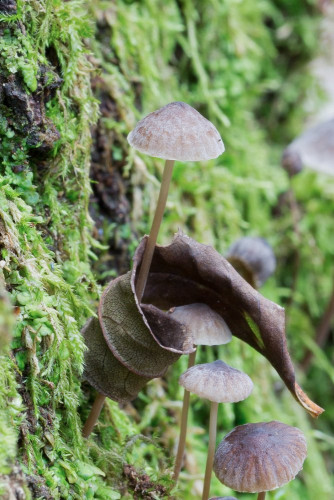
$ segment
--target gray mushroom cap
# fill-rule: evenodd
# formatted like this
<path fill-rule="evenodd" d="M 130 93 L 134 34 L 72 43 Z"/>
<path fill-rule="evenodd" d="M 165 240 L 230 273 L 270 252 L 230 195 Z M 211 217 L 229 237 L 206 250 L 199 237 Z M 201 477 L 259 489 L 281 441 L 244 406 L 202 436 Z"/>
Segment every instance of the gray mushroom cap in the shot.
<path fill-rule="evenodd" d="M 239 239 L 232 244 L 228 250 L 226 257 L 229 261 L 244 278 L 247 279 L 247 271 L 250 273 L 255 285 L 259 287 L 274 273 L 276 266 L 276 258 L 272 248 L 268 242 L 263 238 L 257 237 L 247 236 Z"/>
<path fill-rule="evenodd" d="M 217 157 L 224 152 L 224 145 L 219 133 L 212 123 L 201 115 L 200 113 L 186 103 L 180 102 L 172 102 L 143 118 L 129 134 L 127 139 L 130 145 L 135 149 L 151 156 L 169 160 L 190 161 L 199 161 L 213 159 Z"/>
<path fill-rule="evenodd" d="M 225 403 L 237 402 L 246 399 L 251 393 L 253 388 L 253 384 L 249 376 L 238 370 L 231 367 L 222 361 L 218 360 L 211 363 L 196 365 L 190 368 L 179 377 L 179 382 L 186 390 L 212 402 Z"/>
<path fill-rule="evenodd" d="M 232 338 L 232 334 L 228 326 L 221 316 L 211 309 L 208 305 L 200 303 L 195 303 L 190 305 L 175 307 L 168 312 L 172 317 L 185 325 L 193 339 L 193 344 L 198 345 L 221 345 L 230 342 Z"/>
<path fill-rule="evenodd" d="M 282 161 L 283 167 L 288 171 L 291 176 L 299 172 L 303 166 L 307 167 L 316 171 L 325 173 L 330 175 L 334 175 L 334 119 L 321 123 L 307 130 L 293 141 L 283 152 Z"/>
<path fill-rule="evenodd" d="M 307 449 L 305 437 L 300 430 L 277 421 L 265 423 L 247 424 L 237 427 L 228 434 L 219 445 L 215 455 L 213 468 L 217 477 L 222 483 L 236 491 L 253 493 L 273 490 L 292 480 L 302 468 L 305 459 L 307 455 Z"/>

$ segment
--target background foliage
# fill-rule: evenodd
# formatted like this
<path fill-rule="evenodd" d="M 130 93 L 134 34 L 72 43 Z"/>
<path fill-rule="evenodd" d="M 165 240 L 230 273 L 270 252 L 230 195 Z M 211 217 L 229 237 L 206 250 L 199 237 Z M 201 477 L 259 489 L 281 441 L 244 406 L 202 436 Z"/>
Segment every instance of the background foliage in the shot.
<path fill-rule="evenodd" d="M 133 404 L 121 409 L 108 401 L 95 434 L 86 445 L 81 438 L 81 422 L 86 418 L 95 394 L 80 378 L 84 346 L 79 332 L 86 318 L 95 310 L 99 287 L 112 276 L 127 270 L 138 239 L 148 230 L 158 191 L 163 162 L 130 152 L 125 136 L 141 116 L 173 100 L 187 101 L 215 123 L 225 141 L 226 153 L 217 160 L 203 164 L 177 163 L 160 240 L 167 243 L 179 227 L 203 243 L 212 244 L 223 254 L 234 239 L 246 233 L 268 238 L 279 260 L 276 275 L 264 286 L 263 295 L 287 307 L 287 336 L 296 366 L 310 347 L 315 353 L 309 372 L 298 371 L 299 382 L 327 412 L 314 423 L 292 399 L 266 361 L 235 337 L 231 344 L 215 350 L 201 350 L 198 360 L 204 362 L 220 358 L 250 374 L 255 384 L 254 395 L 244 402 L 219 408 L 219 438 L 237 424 L 275 419 L 300 427 L 308 437 L 309 457 L 298 480 L 267 496 L 273 499 L 330 499 L 333 495 L 333 367 L 333 348 L 319 349 L 313 342 L 315 329 L 328 300 L 332 285 L 334 184 L 330 178 L 305 171 L 291 181 L 300 206 L 297 224 L 293 219 L 287 195 L 289 180 L 278 164 L 283 146 L 300 130 L 305 114 L 302 104 L 315 85 L 304 66 L 317 48 L 317 7 L 315 2 L 214 0 L 205 2 L 185 0 L 95 1 L 28 0 L 0 16 L 0 78 L 7 91 L 0 93 L 1 185 L 0 221 L 1 275 L 0 306 L 1 310 L 0 377 L 0 492 L 24 490 L 27 498 L 128 498 L 199 497 L 207 444 L 208 405 L 193 397 L 187 453 L 187 467 L 178 490 L 173 490 L 169 474 L 178 431 L 182 394 L 176 380 L 188 361 L 182 358 L 164 380 L 154 380 Z M 230 490 L 213 481 L 212 494 L 227 494 Z M 16 320 L 9 352 L 13 306 Z M 22 103 L 15 113 L 11 100 Z M 87 209 L 92 188 L 90 214 Z"/>

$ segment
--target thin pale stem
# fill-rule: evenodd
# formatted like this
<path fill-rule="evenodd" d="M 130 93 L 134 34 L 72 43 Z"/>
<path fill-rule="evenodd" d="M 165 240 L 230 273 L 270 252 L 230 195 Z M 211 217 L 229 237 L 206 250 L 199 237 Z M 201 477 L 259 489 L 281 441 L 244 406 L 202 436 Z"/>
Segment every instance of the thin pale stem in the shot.
<path fill-rule="evenodd" d="M 189 354 L 188 359 L 188 369 L 194 366 L 195 364 L 195 362 L 197 350 L 195 350 L 195 351 Z M 195 345 L 194 348 L 196 347 Z"/>
<path fill-rule="evenodd" d="M 182 466 L 183 459 L 185 447 L 187 429 L 188 413 L 189 410 L 190 392 L 185 389 L 184 394 L 183 403 L 181 417 L 180 434 L 177 452 L 175 462 L 173 478 L 177 483 L 179 476 Z M 195 365 L 196 351 L 195 351 L 189 355 L 188 360 L 188 369 Z"/>
<path fill-rule="evenodd" d="M 258 495 L 258 496 L 257 500 L 265 500 L 266 492 L 260 492 Z"/>
<path fill-rule="evenodd" d="M 173 170 L 174 160 L 166 160 L 157 205 L 151 229 L 144 252 L 141 265 L 136 284 L 136 293 L 139 303 L 141 302 L 143 296 L 152 259 L 157 239 L 165 208 L 167 200 L 168 192 Z"/>
<path fill-rule="evenodd" d="M 202 500 L 208 500 L 209 496 L 212 471 L 215 450 L 216 440 L 217 425 L 218 403 L 216 402 L 211 402 L 210 416 L 209 433 L 209 441 L 208 452 L 203 489 Z"/>
<path fill-rule="evenodd" d="M 184 452 L 186 439 L 187 426 L 188 412 L 189 408 L 190 392 L 185 389 L 184 394 L 182 410 L 181 419 L 180 434 L 177 452 L 175 462 L 173 478 L 177 483 L 179 476 L 182 466 Z"/>
<path fill-rule="evenodd" d="M 87 420 L 84 425 L 82 433 L 83 437 L 88 438 L 92 431 L 98 419 L 106 398 L 103 394 L 98 393 L 93 404 L 92 408 Z"/>

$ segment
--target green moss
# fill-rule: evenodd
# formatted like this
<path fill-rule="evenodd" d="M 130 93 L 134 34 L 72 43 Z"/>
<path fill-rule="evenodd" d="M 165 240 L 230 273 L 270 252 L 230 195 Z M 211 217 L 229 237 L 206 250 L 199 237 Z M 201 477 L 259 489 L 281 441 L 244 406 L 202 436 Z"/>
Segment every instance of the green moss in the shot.
<path fill-rule="evenodd" d="M 1 184 L 1 217 L 4 233 L 1 257 L 6 281 L 11 290 L 12 302 L 19 308 L 12 347 L 14 355 L 12 360 L 5 354 L 7 370 L 2 371 L 0 388 L 6 388 L 6 417 L 10 418 L 9 407 L 17 405 L 15 426 L 8 426 L 8 438 L 3 443 L 16 443 L 19 428 L 24 429 L 24 439 L 17 458 L 26 465 L 28 474 L 41 474 L 53 498 L 82 498 L 91 487 L 92 482 L 76 477 L 76 461 L 83 458 L 87 465 L 92 464 L 85 450 L 81 434 L 81 424 L 77 411 L 84 347 L 79 328 L 91 313 L 91 303 L 97 296 L 97 287 L 88 264 L 91 251 L 90 221 L 87 210 L 90 191 L 88 175 L 90 160 L 90 124 L 96 120 L 97 106 L 90 89 L 90 76 L 91 66 L 86 57 L 81 37 L 89 32 L 88 23 L 84 15 L 79 16 L 78 4 L 73 3 L 51 2 L 27 3 L 21 11 L 20 24 L 10 23 L 1 42 L 2 58 L 1 75 L 8 79 L 12 73 L 23 97 L 26 92 L 28 106 L 41 76 L 41 66 L 48 64 L 47 51 L 52 46 L 60 54 L 58 71 L 63 83 L 56 96 L 44 101 L 39 101 L 47 120 L 51 120 L 61 136 L 43 163 L 31 154 L 31 146 L 21 137 L 28 123 L 13 115 L 7 101 L 2 102 L 6 113 L 2 125 L 1 157 L 3 162 Z M 1 456 L 6 458 L 7 467 L 14 462 L 13 444 Z M 54 84 L 54 70 L 50 69 L 46 76 L 45 87 Z M 104 483 L 97 477 L 95 489 Z"/>

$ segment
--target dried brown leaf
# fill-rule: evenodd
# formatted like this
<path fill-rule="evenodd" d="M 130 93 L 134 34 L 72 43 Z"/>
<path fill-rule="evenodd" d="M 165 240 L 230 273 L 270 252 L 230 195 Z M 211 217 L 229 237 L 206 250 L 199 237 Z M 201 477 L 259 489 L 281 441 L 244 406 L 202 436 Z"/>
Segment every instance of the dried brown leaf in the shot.
<path fill-rule="evenodd" d="M 82 330 L 83 335 L 88 349 L 85 354 L 85 365 L 84 376 L 95 389 L 104 395 L 118 402 L 125 403 L 133 400 L 150 379 L 145 377 L 138 376 L 130 371 L 114 357 L 105 340 L 99 322 L 97 318 L 92 317 L 87 322 Z"/>
<path fill-rule="evenodd" d="M 166 371 L 169 365 L 175 362 L 182 354 L 193 352 L 192 339 L 184 325 L 170 318 L 167 314 L 153 305 L 147 305 L 139 306 L 131 280 L 131 272 L 110 282 L 102 295 L 99 307 L 99 318 L 105 340 L 109 348 L 117 359 L 131 371 L 141 376 L 152 378 L 162 376 Z"/>
<path fill-rule="evenodd" d="M 229 262 L 210 246 L 201 244 L 179 232 L 175 237 L 171 244 L 166 246 L 156 246 L 144 295 L 143 302 L 164 309 L 198 302 L 205 303 L 220 315 L 227 323 L 233 334 L 250 345 L 268 359 L 298 402 L 313 416 L 319 416 L 323 410 L 311 401 L 295 382 L 295 374 L 288 350 L 285 333 L 285 313 L 283 308 L 265 298 L 253 288 L 237 273 Z M 134 267 L 131 278 L 133 291 L 147 237 L 145 237 L 137 249 L 134 259 Z"/>

